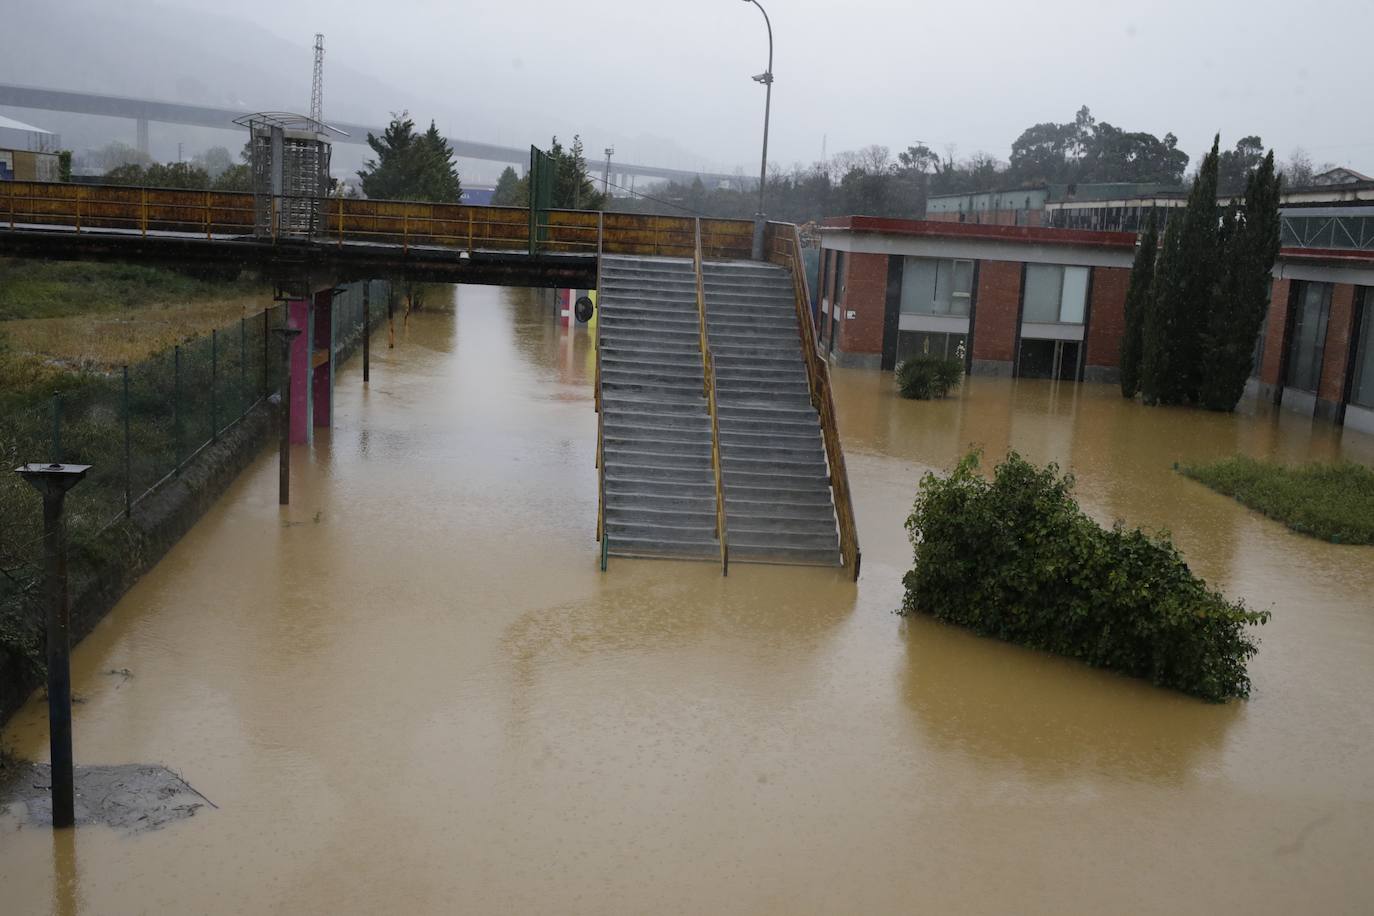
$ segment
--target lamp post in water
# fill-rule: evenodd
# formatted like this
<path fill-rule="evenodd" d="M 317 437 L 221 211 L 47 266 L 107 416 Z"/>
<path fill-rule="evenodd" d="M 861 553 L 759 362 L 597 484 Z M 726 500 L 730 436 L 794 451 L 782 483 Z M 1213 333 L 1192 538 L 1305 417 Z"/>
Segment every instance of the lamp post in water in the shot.
<path fill-rule="evenodd" d="M 279 505 L 289 505 L 290 478 L 291 424 L 292 419 L 291 398 L 292 377 L 291 368 L 291 344 L 295 337 L 303 332 L 299 329 L 284 325 L 273 329 L 281 341 L 282 372 L 280 385 L 279 474 Z"/>
<path fill-rule="evenodd" d="M 70 617 L 68 600 L 65 526 L 63 514 L 65 494 L 84 478 L 90 465 L 46 464 L 28 464 L 16 469 L 17 473 L 40 493 L 43 497 L 45 585 L 47 598 L 46 637 L 47 687 L 49 715 L 53 828 L 71 827 L 74 823 L 74 778 L 71 711 L 70 646 Z"/>
<path fill-rule="evenodd" d="M 765 72 L 754 76 L 753 80 L 766 86 L 766 95 L 758 210 L 755 216 L 752 256 L 754 260 L 764 260 L 765 210 L 765 198 L 769 120 L 771 105 L 771 86 L 773 82 L 773 39 L 770 20 L 763 6 L 756 0 L 743 0 L 758 7 L 763 15 L 767 30 L 769 45 L 768 65 Z"/>

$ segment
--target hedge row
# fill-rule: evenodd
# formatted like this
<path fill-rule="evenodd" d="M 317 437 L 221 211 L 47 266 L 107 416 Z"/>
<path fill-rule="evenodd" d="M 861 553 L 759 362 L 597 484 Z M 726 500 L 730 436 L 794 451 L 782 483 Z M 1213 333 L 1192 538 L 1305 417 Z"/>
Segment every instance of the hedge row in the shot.
<path fill-rule="evenodd" d="M 1245 665 L 1258 649 L 1248 630 L 1271 616 L 1228 601 L 1191 572 L 1170 539 L 1116 526 L 1105 530 L 1082 512 L 1072 495 L 1072 475 L 1060 476 L 1056 466 L 1038 469 L 1013 452 L 996 469 L 991 482 L 978 473 L 979 453 L 966 455 L 946 478 L 927 473 L 906 526 L 915 550 L 915 567 L 903 577 L 906 590 L 903 613 L 924 613 L 992 637 L 1074 658 L 1214 701 L 1247 696 L 1251 687 Z"/>

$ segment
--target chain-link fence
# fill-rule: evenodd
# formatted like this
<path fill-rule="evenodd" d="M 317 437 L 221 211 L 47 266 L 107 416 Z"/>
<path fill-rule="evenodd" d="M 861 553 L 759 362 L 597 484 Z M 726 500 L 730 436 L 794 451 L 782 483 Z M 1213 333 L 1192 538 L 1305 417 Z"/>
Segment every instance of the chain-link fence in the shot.
<path fill-rule="evenodd" d="M 114 372 L 84 381 L 79 387 L 53 396 L 48 404 L 0 414 L 0 554 L 0 648 L 36 661 L 42 569 L 42 521 L 40 496 L 12 470 L 24 463 L 55 462 L 92 465 L 87 478 L 67 495 L 65 511 L 72 579 L 98 572 L 102 561 L 119 555 L 127 540 L 116 528 L 145 499 L 279 387 L 281 346 L 272 329 L 283 324 L 284 307 L 278 305 Z M 384 320 L 389 286 L 384 280 L 348 284 L 335 291 L 333 354 L 347 355 L 359 341 L 364 324 L 364 302 L 374 328 Z"/>

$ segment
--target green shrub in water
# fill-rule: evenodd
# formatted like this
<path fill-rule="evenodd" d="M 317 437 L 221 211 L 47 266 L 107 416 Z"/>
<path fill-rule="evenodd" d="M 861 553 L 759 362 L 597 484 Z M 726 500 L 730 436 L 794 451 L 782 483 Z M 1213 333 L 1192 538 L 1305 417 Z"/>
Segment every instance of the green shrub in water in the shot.
<path fill-rule="evenodd" d="M 1271 616 L 1228 601 L 1191 572 L 1170 539 L 1116 526 L 1105 530 L 1082 512 L 1072 495 L 1073 477 L 1059 475 L 1057 467 L 1037 468 L 1013 452 L 996 468 L 991 482 L 978 473 L 979 453 L 966 455 L 947 477 L 926 474 L 906 527 L 915 550 L 915 567 L 903 577 L 906 591 L 902 614 L 924 613 L 986 635 L 1085 661 L 1214 701 L 1247 696 L 1251 687 L 1245 664 L 1258 649 L 1248 630 Z"/>
<path fill-rule="evenodd" d="M 923 399 L 942 398 L 961 383 L 963 372 L 963 363 L 959 359 L 924 355 L 906 359 L 896 368 L 896 380 L 899 392 L 905 399 Z"/>

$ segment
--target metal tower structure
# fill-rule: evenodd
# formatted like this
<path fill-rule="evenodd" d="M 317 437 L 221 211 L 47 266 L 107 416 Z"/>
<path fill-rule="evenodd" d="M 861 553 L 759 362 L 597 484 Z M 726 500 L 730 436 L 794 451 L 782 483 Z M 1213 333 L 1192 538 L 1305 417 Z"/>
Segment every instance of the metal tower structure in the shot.
<path fill-rule="evenodd" d="M 324 37 L 322 33 L 315 33 L 312 93 L 310 107 L 310 116 L 314 121 L 322 123 L 323 66 L 324 50 Z"/>

